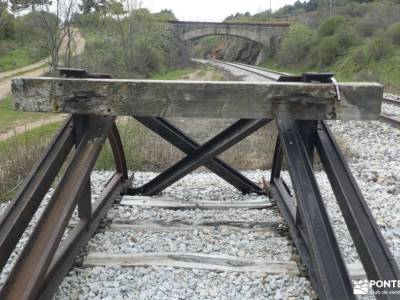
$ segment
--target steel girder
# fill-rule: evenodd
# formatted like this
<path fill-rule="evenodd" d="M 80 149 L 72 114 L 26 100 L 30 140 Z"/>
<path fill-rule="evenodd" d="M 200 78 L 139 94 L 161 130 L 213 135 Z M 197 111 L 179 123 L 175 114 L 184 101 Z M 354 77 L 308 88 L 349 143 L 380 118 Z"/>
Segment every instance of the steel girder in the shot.
<path fill-rule="evenodd" d="M 331 183 L 334 192 L 364 267 L 370 280 L 399 280 L 399 269 L 357 185 L 343 156 L 332 135 L 326 122 L 308 121 L 278 120 L 279 136 L 276 145 L 272 170 L 270 191 L 289 227 L 290 233 L 303 262 L 307 269 L 315 290 L 321 299 L 354 299 L 351 281 L 334 233 L 313 172 L 313 160 L 315 146 Z M 281 176 L 282 162 L 285 156 L 293 188 L 294 197 Z M 396 299 L 397 295 L 383 294 L 376 296 L 380 299 Z"/>
<path fill-rule="evenodd" d="M 371 212 L 356 182 L 344 157 L 340 151 L 328 126 L 325 121 L 320 121 L 317 133 L 316 146 L 322 163 L 325 169 L 342 213 L 367 274 L 368 280 L 398 280 L 400 276 L 399 268 L 385 241 Z M 389 295 L 381 294 L 379 297 L 383 299 L 390 299 L 394 295 Z"/>

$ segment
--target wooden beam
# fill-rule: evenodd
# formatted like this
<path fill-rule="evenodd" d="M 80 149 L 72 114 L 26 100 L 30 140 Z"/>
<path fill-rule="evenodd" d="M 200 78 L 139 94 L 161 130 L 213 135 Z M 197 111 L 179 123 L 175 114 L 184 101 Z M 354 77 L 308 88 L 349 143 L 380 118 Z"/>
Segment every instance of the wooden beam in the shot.
<path fill-rule="evenodd" d="M 133 267 L 142 266 L 156 266 L 173 267 L 195 269 L 201 269 L 220 272 L 260 272 L 268 275 L 277 274 L 301 275 L 298 269 L 297 263 L 293 261 L 269 261 L 257 258 L 256 259 L 235 257 L 235 256 L 195 253 L 170 253 L 166 252 L 144 253 L 121 254 L 109 253 L 101 253 L 91 252 L 86 257 L 83 263 L 83 267 L 108 266 Z M 351 277 L 355 280 L 367 278 L 363 266 L 358 263 L 347 265 Z"/>
<path fill-rule="evenodd" d="M 131 116 L 151 116 L 201 118 L 241 118 L 260 119 L 264 118 L 275 119 L 307 119 L 320 120 L 324 119 L 367 120 L 374 120 L 379 118 L 380 110 L 383 94 L 383 87 L 375 83 L 345 83 L 338 85 L 342 101 L 337 101 L 337 92 L 335 86 L 331 84 L 271 82 L 221 82 L 130 80 L 104 79 L 35 78 L 17 78 L 12 81 L 12 90 L 15 101 L 15 108 L 24 111 Z"/>
<path fill-rule="evenodd" d="M 196 253 L 172 253 L 156 252 L 158 253 L 124 254 L 96 253 L 89 253 L 83 263 L 83 267 L 106 266 L 119 266 L 124 267 L 147 266 L 155 266 L 176 267 L 194 269 L 201 269 L 215 271 L 248 272 L 260 272 L 270 274 L 286 274 L 299 275 L 299 271 L 296 262 L 292 261 L 269 261 L 258 259 L 242 258 L 224 255 L 219 255 Z"/>
<path fill-rule="evenodd" d="M 193 223 L 176 220 L 168 222 L 164 221 L 132 220 L 127 220 L 126 222 L 114 221 L 110 226 L 109 231 L 131 231 L 129 232 L 138 231 L 165 232 L 188 231 L 201 230 L 206 229 L 225 230 L 235 232 L 240 232 L 244 230 L 250 230 L 253 232 L 262 232 L 266 235 L 271 236 L 279 236 L 281 230 L 286 227 L 281 228 L 279 222 L 251 222 L 229 221 L 221 221 L 209 222 Z"/>
<path fill-rule="evenodd" d="M 222 210 L 232 208 L 239 208 L 258 209 L 271 208 L 272 204 L 265 198 L 266 200 L 235 201 L 190 201 L 180 200 L 168 197 L 161 197 L 139 196 L 124 196 L 121 201 L 120 205 L 125 206 L 157 207 L 161 208 L 184 209 L 220 209 Z"/>

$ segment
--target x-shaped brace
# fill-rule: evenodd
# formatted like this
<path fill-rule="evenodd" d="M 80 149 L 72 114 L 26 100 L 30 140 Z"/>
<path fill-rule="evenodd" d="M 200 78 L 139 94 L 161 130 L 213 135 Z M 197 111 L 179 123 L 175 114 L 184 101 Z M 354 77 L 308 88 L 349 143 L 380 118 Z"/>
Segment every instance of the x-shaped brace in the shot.
<path fill-rule="evenodd" d="M 265 193 L 260 187 L 224 162 L 216 157 L 251 134 L 271 121 L 266 119 L 259 120 L 247 119 L 242 119 L 236 122 L 201 146 L 178 128 L 163 118 L 157 117 L 135 117 L 135 119 L 188 155 L 183 159 L 144 185 L 138 188 L 130 188 L 128 193 L 132 195 L 138 194 L 147 195 L 153 195 L 157 194 L 191 172 L 203 165 L 229 183 L 244 193 L 256 193 L 260 194 Z"/>

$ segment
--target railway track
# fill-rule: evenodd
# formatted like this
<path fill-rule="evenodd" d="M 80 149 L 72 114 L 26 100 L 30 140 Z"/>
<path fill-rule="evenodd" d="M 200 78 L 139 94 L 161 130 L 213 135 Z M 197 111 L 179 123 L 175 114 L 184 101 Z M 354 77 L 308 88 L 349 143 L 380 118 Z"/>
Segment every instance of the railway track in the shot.
<path fill-rule="evenodd" d="M 400 128 L 400 97 L 390 94 L 385 94 L 384 98 L 383 99 L 383 103 L 381 117 L 383 121 L 395 127 Z"/>
<path fill-rule="evenodd" d="M 171 299 L 189 299 L 315 298 L 317 293 L 321 299 L 354 299 L 351 279 L 378 278 L 398 278 L 400 272 L 336 143 L 325 121 L 317 122 L 316 110 L 280 110 L 279 103 L 273 110 L 279 132 L 271 172 L 252 172 L 242 174 L 219 159 L 219 155 L 271 121 L 260 118 L 255 107 L 234 110 L 239 120 L 201 146 L 157 113 L 146 110 L 145 115 L 132 111 L 134 118 L 185 153 L 186 157 L 160 174 L 138 173 L 129 178 L 123 148 L 108 99 L 115 99 L 102 93 L 102 111 L 111 114 L 103 117 L 93 113 L 89 98 L 82 109 L 91 109 L 90 117 L 75 113 L 64 125 L 3 217 L 1 250 L 7 254 L 0 258 L 6 272 L 1 278 L 3 284 L 0 299 L 49 299 L 56 291 L 56 299 L 86 298 Z M 330 181 L 336 182 L 334 192 L 347 225 L 365 269 L 359 264 L 351 265 L 341 253 L 317 184 L 317 178 L 312 166 L 315 147 Z M 79 69 L 62 69 L 60 73 L 74 80 L 56 78 L 58 88 L 79 81 L 79 91 L 87 84 L 100 86 L 103 93 L 123 93 L 137 88 L 133 94 L 147 92 L 143 85 L 151 84 L 151 100 L 165 102 L 165 96 L 153 93 L 164 89 L 171 90 L 169 82 L 127 82 L 116 80 L 119 90 L 102 86 L 107 82 L 112 87 L 114 80 L 103 74 L 91 74 Z M 106 185 L 96 186 L 96 181 L 89 176 L 107 136 L 112 149 L 116 165 L 116 173 L 100 180 Z M 172 82 L 178 84 L 186 99 L 198 99 L 208 103 L 222 83 Z M 46 208 L 13 268 L 8 264 L 16 262 L 11 253 L 40 203 Z M 249 84 L 236 83 L 233 87 L 227 82 L 221 91 L 227 100 L 222 107 L 229 109 L 238 91 L 258 97 Z M 48 203 L 40 202 L 74 144 L 76 150 L 55 192 L 50 194 Z M 278 73 L 240 64 L 235 67 L 272 81 L 276 80 Z M 198 106 L 196 115 L 191 115 L 194 110 L 183 103 L 179 109 L 188 109 L 183 116 L 214 116 L 214 100 L 210 106 Z M 257 91 L 268 86 L 277 87 L 282 98 L 283 85 L 255 83 Z M 189 174 L 203 165 L 215 174 Z M 306 85 L 317 95 L 322 90 L 319 83 Z M 296 87 L 301 100 L 307 99 L 304 85 Z M 297 123 L 299 111 L 304 111 L 308 120 Z M 180 111 L 161 110 L 170 117 L 179 116 Z M 377 109 L 380 93 L 370 99 Z M 282 172 L 283 157 L 290 172 Z M 278 116 L 289 112 L 290 118 L 284 121 Z M 294 85 L 288 85 L 289 94 L 292 98 Z M 373 94 L 373 86 L 366 86 L 368 94 Z M 24 92 L 40 87 L 30 85 Z M 77 253 L 86 245 L 77 260 Z M 139 109 L 133 105 L 127 109 Z"/>
<path fill-rule="evenodd" d="M 136 268 L 140 275 L 142 272 L 157 273 L 162 278 L 173 267 L 182 277 L 183 282 L 191 280 L 199 286 L 204 286 L 204 290 L 188 288 L 185 284 L 169 281 L 169 285 L 186 291 L 185 298 L 251 298 L 264 289 L 271 289 L 263 297 L 274 297 L 277 291 L 284 297 L 313 297 L 314 293 L 288 235 L 288 229 L 280 215 L 276 206 L 264 195 L 240 195 L 215 176 L 200 173 L 187 176 L 180 185 L 162 196 L 153 197 L 141 196 L 124 196 L 118 205 L 114 205 L 108 215 L 108 223 L 90 240 L 82 259 L 82 266 L 88 274 L 93 274 L 99 268 L 112 268 L 116 266 L 124 268 L 122 274 L 130 274 Z M 211 287 L 208 276 L 213 276 L 224 285 L 230 286 L 231 292 L 226 288 Z M 140 293 L 153 297 L 157 297 L 149 283 Z M 149 178 L 149 174 L 144 173 L 133 183 L 138 186 Z M 250 286 L 249 291 L 236 291 L 239 286 Z M 268 283 L 277 279 L 282 281 L 282 286 L 278 288 L 275 283 Z M 212 180 L 215 191 L 209 187 L 205 179 Z M 172 290 L 166 290 L 164 297 L 173 297 Z M 257 283 L 251 284 L 246 281 L 253 276 Z M 230 276 L 236 276 L 236 283 L 229 282 Z M 354 270 L 356 277 L 360 272 L 355 265 Z M 250 174 L 250 176 L 259 179 L 260 174 Z"/>
<path fill-rule="evenodd" d="M 270 81 L 277 81 L 281 75 L 292 75 L 290 74 L 276 71 L 256 66 L 248 65 L 240 63 L 231 63 L 220 61 L 218 63 L 239 69 L 256 75 L 264 78 Z M 381 112 L 381 120 L 395 127 L 400 128 L 400 108 L 398 108 L 399 112 Z M 400 97 L 390 94 L 385 94 L 383 100 L 383 111 L 386 111 L 385 106 L 390 105 L 388 106 L 395 107 L 400 107 Z"/>
<path fill-rule="evenodd" d="M 160 268 L 181 268 L 186 276 L 192 272 L 201 272 L 203 277 L 214 273 L 225 274 L 226 278 L 231 274 L 239 274 L 240 280 L 245 280 L 244 274 L 251 273 L 267 282 L 276 276 L 285 282 L 289 282 L 291 286 L 283 285 L 277 296 L 275 292 L 263 294 L 265 298 L 279 297 L 288 298 L 315 298 L 316 294 L 312 288 L 306 266 L 302 263 L 290 237 L 288 226 L 282 217 L 276 204 L 264 195 L 255 195 L 244 198 L 234 193 L 215 177 L 214 186 L 220 184 L 221 193 L 211 201 L 207 198 L 212 192 L 204 197 L 200 190 L 207 190 L 207 185 L 197 184 L 193 192 L 193 182 L 197 175 L 191 175 L 187 188 L 191 193 L 185 192 L 185 184 L 172 193 L 166 192 L 171 196 L 125 196 L 109 212 L 106 223 L 92 239 L 82 254 L 79 267 L 83 267 L 90 275 L 97 268 L 109 268 L 122 267 L 127 275 L 136 268 L 143 270 L 151 268 L 152 272 L 160 272 Z M 218 61 L 219 64 L 226 65 L 261 77 L 268 81 L 277 81 L 281 75 L 289 74 L 243 64 Z M 185 297 L 215 298 L 226 296 L 209 287 L 207 291 L 186 291 Z M 353 280 L 367 278 L 361 264 L 348 265 L 350 274 Z M 253 298 L 257 293 L 255 289 L 252 294 L 231 294 L 230 298 Z M 148 175 L 145 174 L 134 183 L 138 187 L 145 183 Z M 150 286 L 142 292 L 148 296 L 155 297 Z M 176 193 L 190 199 L 190 201 L 177 198 Z M 126 247 L 126 240 L 135 241 L 130 246 Z M 197 284 L 201 285 L 202 279 L 195 276 Z M 235 202 L 220 199 L 236 199 Z M 234 235 L 233 241 L 226 238 Z M 269 177 L 271 173 L 266 173 L 264 177 Z M 292 288 L 297 292 L 287 292 Z M 267 215 L 269 222 L 263 220 Z M 256 240 L 247 238 L 257 236 Z M 238 285 L 247 284 L 243 282 Z"/>

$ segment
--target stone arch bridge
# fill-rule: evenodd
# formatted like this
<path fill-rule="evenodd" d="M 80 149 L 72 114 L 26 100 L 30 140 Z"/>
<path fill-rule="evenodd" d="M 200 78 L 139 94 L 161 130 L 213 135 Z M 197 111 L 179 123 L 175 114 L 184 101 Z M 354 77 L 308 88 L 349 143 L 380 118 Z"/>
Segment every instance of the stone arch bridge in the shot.
<path fill-rule="evenodd" d="M 205 22 L 195 22 L 173 21 L 168 22 L 174 26 L 182 35 L 184 40 L 194 40 L 213 35 L 221 35 L 238 37 L 253 41 L 269 48 L 272 39 L 276 39 L 282 36 L 283 32 L 291 25 L 287 22 L 277 23 L 227 23 Z"/>
<path fill-rule="evenodd" d="M 252 41 L 263 46 L 263 48 L 257 61 L 261 61 L 264 57 L 266 48 L 270 47 L 271 44 L 279 41 L 284 32 L 290 26 L 290 22 L 262 23 L 228 23 L 206 22 L 169 21 L 169 23 L 181 34 L 184 40 L 189 41 L 193 41 L 205 37 L 215 35 L 220 35 L 237 37 Z"/>

